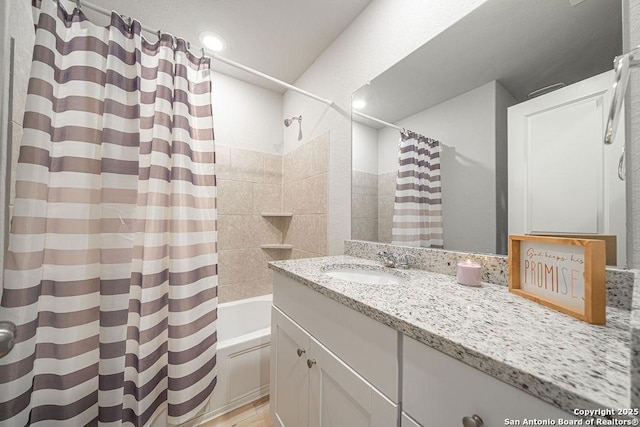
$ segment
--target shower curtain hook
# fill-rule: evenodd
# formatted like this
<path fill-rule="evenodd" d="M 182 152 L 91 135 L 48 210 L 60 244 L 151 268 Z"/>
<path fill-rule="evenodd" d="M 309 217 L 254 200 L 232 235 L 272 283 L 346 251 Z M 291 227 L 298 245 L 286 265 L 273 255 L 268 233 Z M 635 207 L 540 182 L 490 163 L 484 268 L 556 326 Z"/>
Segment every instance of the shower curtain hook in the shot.
<path fill-rule="evenodd" d="M 161 30 L 158 30 L 157 33 L 158 41 L 161 41 L 161 37 L 162 33 Z"/>
<path fill-rule="evenodd" d="M 79 11 L 81 10 L 81 0 L 75 0 L 75 9 Z"/>
<path fill-rule="evenodd" d="M 204 47 L 201 47 L 202 57 L 203 60 L 205 57 L 205 51 Z"/>

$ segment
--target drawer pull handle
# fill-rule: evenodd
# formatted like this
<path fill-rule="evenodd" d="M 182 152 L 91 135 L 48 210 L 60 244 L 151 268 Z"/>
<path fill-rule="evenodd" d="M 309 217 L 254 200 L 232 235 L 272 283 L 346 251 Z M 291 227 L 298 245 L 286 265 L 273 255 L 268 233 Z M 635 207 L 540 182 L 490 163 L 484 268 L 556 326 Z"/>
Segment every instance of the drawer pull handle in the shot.
<path fill-rule="evenodd" d="M 316 360 L 315 359 L 311 360 L 312 359 L 307 359 L 307 365 L 309 369 L 310 367 L 310 369 L 316 364 Z"/>
<path fill-rule="evenodd" d="M 465 416 L 462 420 L 463 427 L 481 427 L 485 426 L 483 421 L 479 416 L 474 414 L 472 417 Z"/>
<path fill-rule="evenodd" d="M 298 357 L 300 357 L 305 353 L 307 352 L 303 349 L 299 348 L 298 347 L 297 352 Z"/>

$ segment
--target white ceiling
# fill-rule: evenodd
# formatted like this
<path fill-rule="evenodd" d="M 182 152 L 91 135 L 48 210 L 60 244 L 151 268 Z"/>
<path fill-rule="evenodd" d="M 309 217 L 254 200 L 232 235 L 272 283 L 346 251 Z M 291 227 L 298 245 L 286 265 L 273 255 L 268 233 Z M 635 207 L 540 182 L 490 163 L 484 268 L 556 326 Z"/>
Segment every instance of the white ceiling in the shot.
<path fill-rule="evenodd" d="M 292 84 L 372 0 L 169 0 L 86 0 L 96 5 L 137 19 L 147 26 L 177 35 L 188 40 L 194 45 L 201 45 L 198 38 L 200 31 L 211 30 L 225 38 L 228 47 L 221 55 Z M 213 69 L 282 92 L 283 88 L 219 62 L 213 61 Z M 93 12 L 85 8 L 85 13 L 93 20 L 102 19 Z"/>
<path fill-rule="evenodd" d="M 622 39 L 621 0 L 582 0 L 573 7 L 568 0 L 489 0 L 465 17 L 382 74 L 354 94 L 354 99 L 364 99 L 368 103 L 362 112 L 392 123 L 496 79 L 519 101 L 527 100 L 527 94 L 537 89 L 562 81 L 568 85 L 613 68 L 613 58 L 621 53 Z M 357 119 L 373 127 L 382 127 L 367 120 Z"/>

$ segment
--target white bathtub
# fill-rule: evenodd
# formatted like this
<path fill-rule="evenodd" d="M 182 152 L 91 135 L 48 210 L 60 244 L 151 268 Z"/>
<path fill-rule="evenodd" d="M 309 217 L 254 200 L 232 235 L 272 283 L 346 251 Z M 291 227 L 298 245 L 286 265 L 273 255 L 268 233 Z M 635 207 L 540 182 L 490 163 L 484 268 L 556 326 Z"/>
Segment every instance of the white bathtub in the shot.
<path fill-rule="evenodd" d="M 208 404 L 196 419 L 186 422 L 183 426 L 196 426 L 243 405 L 269 394 L 271 313 L 272 295 L 266 295 L 218 305 L 218 338 L 217 357 L 218 379 L 216 387 Z"/>

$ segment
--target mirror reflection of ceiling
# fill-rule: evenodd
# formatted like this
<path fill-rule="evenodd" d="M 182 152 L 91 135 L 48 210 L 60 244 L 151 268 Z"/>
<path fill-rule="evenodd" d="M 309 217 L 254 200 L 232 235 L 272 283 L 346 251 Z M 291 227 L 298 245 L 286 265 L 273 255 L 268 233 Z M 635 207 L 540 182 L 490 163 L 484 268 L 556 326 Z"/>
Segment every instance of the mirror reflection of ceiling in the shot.
<path fill-rule="evenodd" d="M 418 111 L 422 111 L 496 79 L 521 103 L 530 92 L 560 82 L 571 84 L 613 68 L 613 58 L 621 53 L 622 39 L 621 0 L 615 0 L 518 0 L 489 0 L 465 17 L 356 92 L 353 99 L 366 101 L 367 105 L 359 111 L 393 123 Z M 362 119 L 365 124 L 378 128 L 382 126 Z"/>

